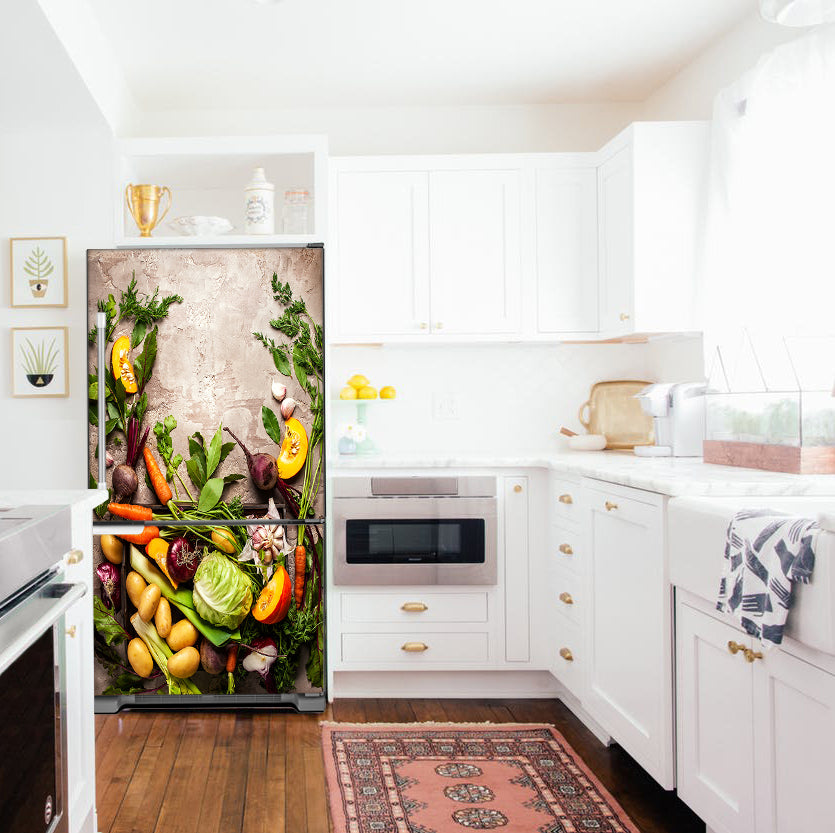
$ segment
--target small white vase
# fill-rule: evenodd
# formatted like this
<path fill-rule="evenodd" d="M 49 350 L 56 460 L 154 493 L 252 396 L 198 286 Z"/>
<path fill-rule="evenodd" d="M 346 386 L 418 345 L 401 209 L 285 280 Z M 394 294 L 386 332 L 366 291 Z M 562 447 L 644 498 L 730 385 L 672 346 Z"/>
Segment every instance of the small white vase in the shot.
<path fill-rule="evenodd" d="M 245 233 L 250 234 L 275 234 L 274 194 L 275 188 L 274 184 L 267 181 L 263 167 L 254 168 L 252 179 L 245 189 Z"/>

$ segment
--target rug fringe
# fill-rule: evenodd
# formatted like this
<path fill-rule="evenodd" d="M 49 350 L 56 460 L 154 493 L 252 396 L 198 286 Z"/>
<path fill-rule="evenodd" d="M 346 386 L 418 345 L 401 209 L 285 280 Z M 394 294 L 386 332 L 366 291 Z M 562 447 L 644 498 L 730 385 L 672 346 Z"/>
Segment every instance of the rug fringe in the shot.
<path fill-rule="evenodd" d="M 458 727 L 475 726 L 494 726 L 524 728 L 535 728 L 548 727 L 556 729 L 555 724 L 547 723 L 523 723 L 490 721 L 468 722 L 444 721 L 421 721 L 399 722 L 366 722 L 361 723 L 323 720 L 318 722 L 320 726 L 350 726 L 373 727 L 400 727 L 423 726 L 454 726 Z"/>

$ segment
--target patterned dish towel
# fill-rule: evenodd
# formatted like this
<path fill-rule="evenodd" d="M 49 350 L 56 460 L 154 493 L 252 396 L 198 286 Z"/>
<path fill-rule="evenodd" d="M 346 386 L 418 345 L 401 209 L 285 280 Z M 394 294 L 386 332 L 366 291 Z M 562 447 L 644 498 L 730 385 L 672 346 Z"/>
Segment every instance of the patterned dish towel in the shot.
<path fill-rule="evenodd" d="M 820 528 L 816 520 L 792 517 L 769 510 L 750 510 L 737 513 L 728 527 L 723 569 L 717 605 L 719 611 L 732 614 L 748 634 L 759 638 L 766 648 L 782 643 L 785 622 L 792 602 L 792 582 L 809 583 L 814 564 L 816 539 Z"/>

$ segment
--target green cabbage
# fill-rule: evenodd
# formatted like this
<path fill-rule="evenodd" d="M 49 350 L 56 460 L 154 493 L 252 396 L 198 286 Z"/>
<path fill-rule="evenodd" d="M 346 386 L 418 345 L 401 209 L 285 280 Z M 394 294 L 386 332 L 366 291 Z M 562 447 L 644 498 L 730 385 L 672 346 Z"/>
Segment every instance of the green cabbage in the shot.
<path fill-rule="evenodd" d="M 194 577 L 193 600 L 196 613 L 212 625 L 235 630 L 249 613 L 253 603 L 253 595 L 249 579 L 240 568 L 224 555 L 218 552 L 212 552 L 203 558 Z"/>

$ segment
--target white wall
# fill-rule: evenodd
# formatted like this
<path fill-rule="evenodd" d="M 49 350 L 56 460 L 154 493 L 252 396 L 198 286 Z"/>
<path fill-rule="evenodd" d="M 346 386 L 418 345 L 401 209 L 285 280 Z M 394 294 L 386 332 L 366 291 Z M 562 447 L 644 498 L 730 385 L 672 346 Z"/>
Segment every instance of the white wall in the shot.
<path fill-rule="evenodd" d="M 641 119 L 647 120 L 668 120 L 711 119 L 713 99 L 720 90 L 734 82 L 757 63 L 761 56 L 780 44 L 803 33 L 805 29 L 794 29 L 763 21 L 756 10 L 748 16 L 657 90 L 643 104 Z"/>
<path fill-rule="evenodd" d="M 576 414 L 595 382 L 608 379 L 631 378 L 665 382 L 703 379 L 702 349 L 699 337 L 637 344 L 575 345 L 493 345 L 333 347 L 328 375 L 329 395 L 335 399 L 350 375 L 363 373 L 376 388 L 392 384 L 398 392 L 394 401 L 373 401 L 367 406 L 369 434 L 383 452 L 450 452 L 507 455 L 559 450 L 564 444 L 557 432 L 562 425 L 582 433 Z M 356 403 L 336 401 L 331 410 L 330 447 L 335 450 L 339 425 L 356 420 Z M 452 394 L 457 399 L 457 419 L 438 419 L 433 415 L 435 398 Z"/>
<path fill-rule="evenodd" d="M 87 446 L 86 415 L 86 248 L 112 244 L 111 178 L 112 138 L 109 130 L 34 0 L 15 0 L 0 7 L 0 157 L 0 417 L 4 461 L 0 471 L 0 488 L 86 487 Z M 38 236 L 67 236 L 69 247 L 69 306 L 65 309 L 11 309 L 9 286 L 9 237 Z M 15 399 L 11 397 L 10 327 L 68 326 L 70 370 L 69 397 L 55 399 Z"/>

